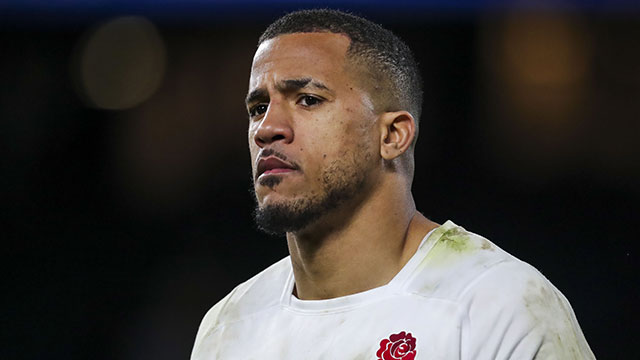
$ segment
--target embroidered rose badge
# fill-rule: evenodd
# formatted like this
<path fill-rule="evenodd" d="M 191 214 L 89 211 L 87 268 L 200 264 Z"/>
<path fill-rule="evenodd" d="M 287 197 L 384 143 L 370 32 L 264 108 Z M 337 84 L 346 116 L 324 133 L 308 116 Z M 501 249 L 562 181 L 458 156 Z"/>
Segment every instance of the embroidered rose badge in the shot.
<path fill-rule="evenodd" d="M 416 339 L 409 333 L 403 331 L 397 334 L 393 334 L 387 339 L 383 339 L 380 343 L 380 348 L 376 354 L 379 360 L 414 360 L 417 351 L 415 350 L 416 344 Z"/>

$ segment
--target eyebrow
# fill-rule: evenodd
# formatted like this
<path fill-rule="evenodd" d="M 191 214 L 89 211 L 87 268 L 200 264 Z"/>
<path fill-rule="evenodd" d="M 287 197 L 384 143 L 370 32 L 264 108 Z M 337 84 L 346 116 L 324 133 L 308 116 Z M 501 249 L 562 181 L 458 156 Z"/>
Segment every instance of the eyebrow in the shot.
<path fill-rule="evenodd" d="M 251 103 L 257 102 L 268 101 L 269 97 L 268 93 L 265 89 L 259 88 L 261 89 L 256 89 L 250 92 L 247 96 L 245 100 L 245 102 L 247 105 Z"/>
<path fill-rule="evenodd" d="M 297 79 L 285 79 L 276 84 L 276 90 L 283 93 L 295 91 L 309 87 L 324 90 L 334 94 L 334 92 L 321 82 L 310 78 L 301 78 Z M 268 101 L 269 97 L 267 90 L 262 88 L 260 88 L 252 91 L 248 94 L 245 100 L 246 104 L 263 101 Z"/>

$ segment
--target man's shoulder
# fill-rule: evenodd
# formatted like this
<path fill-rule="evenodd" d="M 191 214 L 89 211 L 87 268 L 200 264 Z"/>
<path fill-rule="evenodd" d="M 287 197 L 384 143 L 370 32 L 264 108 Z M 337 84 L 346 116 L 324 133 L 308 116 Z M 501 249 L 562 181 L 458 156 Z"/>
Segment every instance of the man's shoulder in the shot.
<path fill-rule="evenodd" d="M 534 267 L 509 254 L 482 236 L 467 231 L 448 221 L 433 233 L 423 246 L 430 246 L 416 270 L 408 289 L 411 293 L 428 298 L 449 301 L 456 304 L 464 315 L 465 327 L 462 336 L 466 345 L 463 350 L 467 358 L 501 358 L 511 353 L 513 358 L 535 358 L 594 359 L 593 355 L 581 331 L 569 302 L 551 282 Z"/>
<path fill-rule="evenodd" d="M 238 285 L 226 296 L 211 308 L 204 317 L 200 326 L 200 331 L 207 329 L 211 330 L 223 324 L 234 322 L 251 315 L 272 307 L 278 305 L 281 296 L 288 278 L 291 274 L 291 268 L 290 257 L 287 256 L 246 281 Z"/>
<path fill-rule="evenodd" d="M 519 284 L 538 283 L 548 283 L 545 277 L 532 266 L 518 259 L 500 248 L 492 242 L 482 236 L 466 230 L 450 221 L 448 221 L 433 232 L 423 246 L 429 247 L 410 283 L 408 290 L 418 295 L 454 301 L 458 301 L 470 292 L 481 290 L 490 283 L 510 289 Z"/>

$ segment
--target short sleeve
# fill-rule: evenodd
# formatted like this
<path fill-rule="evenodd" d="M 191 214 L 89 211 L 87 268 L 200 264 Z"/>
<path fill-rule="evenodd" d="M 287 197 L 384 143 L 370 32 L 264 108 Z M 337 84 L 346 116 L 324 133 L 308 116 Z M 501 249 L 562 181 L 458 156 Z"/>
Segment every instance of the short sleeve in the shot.
<path fill-rule="evenodd" d="M 531 266 L 520 261 L 507 261 L 493 266 L 478 277 L 461 295 L 461 303 L 467 314 L 462 326 L 462 338 L 461 359 L 516 359 L 520 360 L 533 359 L 539 360 L 558 359 L 595 359 L 578 324 L 573 311 L 567 299 L 541 274 Z"/>
<path fill-rule="evenodd" d="M 201 322 L 197 333 L 191 355 L 191 360 L 195 360 L 199 359 L 208 352 L 206 339 L 210 336 L 212 331 L 219 325 L 219 315 L 223 308 L 229 300 L 233 292 L 221 300 L 206 313 Z"/>

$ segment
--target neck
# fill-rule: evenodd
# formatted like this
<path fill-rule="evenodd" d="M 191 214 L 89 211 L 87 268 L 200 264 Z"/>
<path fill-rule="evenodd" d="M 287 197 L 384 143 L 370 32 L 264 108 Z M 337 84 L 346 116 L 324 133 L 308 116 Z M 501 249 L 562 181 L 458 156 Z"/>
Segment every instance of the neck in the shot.
<path fill-rule="evenodd" d="M 300 233 L 287 233 L 287 240 L 292 261 L 295 280 L 295 290 L 297 297 L 304 300 L 325 299 L 348 295 L 364 291 L 387 284 L 408 261 L 417 249 L 423 237 L 437 225 L 416 211 L 413 199 L 409 191 L 397 186 L 383 186 L 380 190 L 353 204 L 344 204 L 341 208 L 329 215 L 324 216 L 311 226 Z"/>

